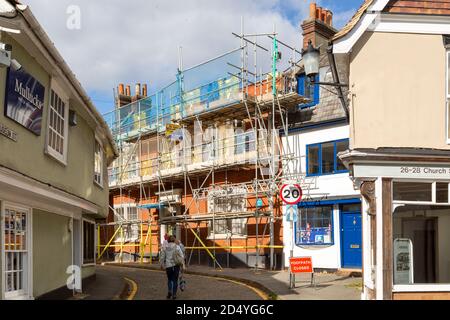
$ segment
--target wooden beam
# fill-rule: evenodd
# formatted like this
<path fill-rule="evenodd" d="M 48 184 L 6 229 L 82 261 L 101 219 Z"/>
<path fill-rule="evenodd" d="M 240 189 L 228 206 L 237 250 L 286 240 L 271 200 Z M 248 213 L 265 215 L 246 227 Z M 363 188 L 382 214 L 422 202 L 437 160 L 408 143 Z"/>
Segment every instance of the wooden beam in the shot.
<path fill-rule="evenodd" d="M 382 229 L 383 229 L 382 236 L 382 241 L 383 257 L 382 266 L 383 274 L 382 278 L 383 284 L 383 300 L 392 300 L 393 272 L 393 243 L 392 220 L 392 179 L 388 178 L 383 178 L 382 181 Z"/>

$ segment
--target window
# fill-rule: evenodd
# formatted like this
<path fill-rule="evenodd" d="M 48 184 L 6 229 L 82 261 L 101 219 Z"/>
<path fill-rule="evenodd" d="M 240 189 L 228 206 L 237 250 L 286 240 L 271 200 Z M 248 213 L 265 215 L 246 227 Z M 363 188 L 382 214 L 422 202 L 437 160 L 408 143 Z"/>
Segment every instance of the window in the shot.
<path fill-rule="evenodd" d="M 411 182 L 393 181 L 393 201 L 397 203 L 408 202 L 424 202 L 434 204 L 450 204 L 449 197 L 449 182 Z M 418 170 L 420 168 L 412 168 Z"/>
<path fill-rule="evenodd" d="M 4 219 L 4 244 L 5 262 L 4 266 L 5 280 L 5 296 L 8 297 L 23 295 L 27 294 L 27 277 L 29 249 L 27 244 L 29 235 L 27 230 L 28 222 L 28 212 L 14 208 L 5 208 Z"/>
<path fill-rule="evenodd" d="M 319 102 L 319 85 L 311 85 L 311 82 L 309 77 L 305 76 L 305 74 L 301 74 L 297 79 L 298 83 L 298 93 L 302 96 L 309 98 L 312 101 L 309 103 L 300 105 L 300 108 L 307 108 L 312 107 L 318 104 Z M 315 79 L 316 82 L 319 82 L 319 75 L 317 75 Z"/>
<path fill-rule="evenodd" d="M 299 209 L 299 217 L 296 228 L 296 243 L 299 245 L 320 245 L 333 244 L 332 227 L 332 222 L 333 206 L 319 206 L 315 207 L 306 207 Z"/>
<path fill-rule="evenodd" d="M 48 120 L 47 144 L 46 149 L 47 153 L 63 163 L 66 163 L 67 151 L 68 127 L 68 113 L 69 109 L 66 102 L 52 89 L 50 91 L 50 100 Z"/>
<path fill-rule="evenodd" d="M 218 213 L 241 213 L 247 211 L 246 202 L 246 190 L 241 188 L 230 188 L 228 189 L 223 189 L 212 191 L 209 194 L 210 198 L 208 200 L 208 211 Z M 247 235 L 247 218 L 235 218 L 233 219 L 216 219 L 214 222 L 214 231 L 216 235 L 223 235 L 230 234 L 236 236 L 243 236 Z M 209 225 L 211 235 L 212 233 L 212 220 Z"/>
<path fill-rule="evenodd" d="M 450 207 L 435 205 L 414 205 L 408 204 L 406 205 L 397 207 L 393 214 L 393 268 L 394 290 L 396 285 L 435 284 L 450 284 L 450 252 L 449 248 L 450 240 L 450 233 L 446 231 L 450 229 Z"/>
<path fill-rule="evenodd" d="M 95 140 L 94 161 L 94 181 L 101 186 L 103 185 L 103 153 L 101 144 L 99 143 L 97 139 Z"/>
<path fill-rule="evenodd" d="M 125 204 L 113 207 L 116 212 L 115 221 L 124 221 L 122 220 L 131 221 L 138 221 L 138 209 L 134 203 L 130 204 Z M 140 232 L 138 223 L 131 224 L 123 224 L 123 240 L 119 231 L 116 237 L 116 242 L 133 242 L 138 240 L 139 236 L 139 232 Z"/>
<path fill-rule="evenodd" d="M 347 172 L 347 170 L 342 162 L 338 157 L 337 154 L 348 149 L 349 145 L 349 139 L 334 141 L 311 145 L 307 146 L 307 176 L 322 175 L 333 174 Z"/>
<path fill-rule="evenodd" d="M 90 264 L 95 263 L 95 225 L 94 223 L 89 221 L 83 220 L 83 264 Z"/>
<path fill-rule="evenodd" d="M 234 219 L 223 219 L 214 221 L 214 233 L 217 235 L 225 235 L 230 234 L 230 236 L 247 236 L 247 218 L 236 218 Z M 211 220 L 210 225 L 210 230 L 213 223 Z M 211 229 L 211 236 L 209 237 L 214 237 Z"/>

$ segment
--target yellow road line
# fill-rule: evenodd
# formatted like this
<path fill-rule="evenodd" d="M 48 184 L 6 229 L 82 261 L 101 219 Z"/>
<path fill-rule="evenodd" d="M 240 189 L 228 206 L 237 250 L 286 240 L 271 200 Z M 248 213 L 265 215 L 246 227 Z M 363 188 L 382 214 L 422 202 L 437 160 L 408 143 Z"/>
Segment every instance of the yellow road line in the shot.
<path fill-rule="evenodd" d="M 130 283 L 132 290 L 131 288 L 131 292 L 127 298 L 127 300 L 133 300 L 137 292 L 138 288 L 138 286 L 136 282 L 135 281 L 125 277 L 124 279 Z"/>

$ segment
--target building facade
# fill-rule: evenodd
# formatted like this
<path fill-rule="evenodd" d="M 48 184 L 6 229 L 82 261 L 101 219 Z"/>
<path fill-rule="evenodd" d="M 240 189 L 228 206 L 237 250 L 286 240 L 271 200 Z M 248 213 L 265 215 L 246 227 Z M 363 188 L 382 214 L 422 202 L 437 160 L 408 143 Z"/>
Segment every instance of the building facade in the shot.
<path fill-rule="evenodd" d="M 2 106 L 0 117 L 0 201 L 1 214 L 0 233 L 0 276 L 1 299 L 36 299 L 81 291 L 83 281 L 95 277 L 95 220 L 107 216 L 108 200 L 107 164 L 115 158 L 117 152 L 108 127 L 32 13 L 29 7 L 12 1 L 1 1 L 0 24 L 0 41 L 3 45 L 0 73 L 0 99 Z M 11 60 L 10 66 L 5 62 Z"/>
<path fill-rule="evenodd" d="M 350 22 L 333 39 L 333 51 L 336 56 L 348 57 L 350 64 L 350 147 L 348 151 L 340 153 L 340 157 L 350 170 L 352 179 L 363 195 L 363 273 L 364 277 L 363 299 L 450 299 L 450 253 L 448 249 L 450 220 L 449 181 L 450 163 L 448 98 L 449 90 L 449 67 L 450 1 L 434 1 L 366 0 Z"/>
<path fill-rule="evenodd" d="M 310 97 L 311 102 L 299 106 L 297 111 L 289 115 L 289 138 L 283 137 L 283 141 L 289 139 L 292 150 L 298 157 L 298 171 L 304 172 L 305 177 L 300 184 L 305 191 L 302 200 L 295 210 L 298 218 L 294 222 L 288 211 L 293 209 L 285 205 L 284 210 L 283 230 L 285 265 L 289 265 L 290 256 L 298 257 L 311 256 L 314 269 L 336 270 L 344 268 L 361 269 L 362 265 L 361 221 L 360 196 L 350 180 L 348 171 L 337 156 L 339 152 L 347 150 L 349 141 L 349 127 L 345 113 L 337 94 L 331 86 L 311 85 L 309 78 L 305 74 L 301 61 L 298 73 L 298 91 Z M 332 82 L 331 69 L 326 50 L 329 41 L 338 31 L 332 27 L 332 13 L 325 9 L 318 7 L 313 2 L 310 6 L 310 17 L 302 23 L 304 48 L 305 50 L 310 40 L 315 47 L 321 46 L 320 73 L 316 78 L 316 82 Z M 348 59 L 339 59 L 338 66 L 341 79 L 345 81 L 348 77 Z"/>

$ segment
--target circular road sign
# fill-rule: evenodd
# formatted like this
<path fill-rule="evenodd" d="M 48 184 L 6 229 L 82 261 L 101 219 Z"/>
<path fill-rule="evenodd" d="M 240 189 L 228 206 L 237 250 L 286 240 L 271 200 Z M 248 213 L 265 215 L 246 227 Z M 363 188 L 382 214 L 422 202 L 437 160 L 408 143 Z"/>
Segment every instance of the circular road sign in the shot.
<path fill-rule="evenodd" d="M 297 184 L 287 184 L 283 185 L 280 191 L 280 196 L 284 203 L 289 205 L 293 205 L 297 204 L 301 201 L 303 193 L 301 187 Z"/>

